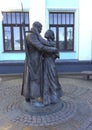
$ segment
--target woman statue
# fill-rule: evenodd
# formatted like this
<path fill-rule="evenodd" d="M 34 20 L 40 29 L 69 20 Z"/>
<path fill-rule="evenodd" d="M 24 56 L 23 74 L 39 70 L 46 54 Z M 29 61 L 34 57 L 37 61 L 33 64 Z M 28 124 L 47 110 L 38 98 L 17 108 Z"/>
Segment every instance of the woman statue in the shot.
<path fill-rule="evenodd" d="M 55 59 L 58 58 L 59 58 L 59 56 L 57 52 L 53 52 L 55 53 L 44 53 L 43 55 L 44 59 L 43 66 L 43 74 L 44 72 L 43 76 L 44 74 L 43 85 L 43 104 L 46 105 L 47 105 L 59 102 L 61 97 L 63 94 L 60 83 L 59 84 L 58 77 L 55 64 Z M 56 47 L 56 45 L 54 41 L 55 38 L 54 33 L 52 30 L 47 30 L 46 34 L 45 32 L 45 38 L 50 42 L 48 42 L 50 47 Z M 41 40 L 39 37 L 40 41 L 41 41 Z"/>

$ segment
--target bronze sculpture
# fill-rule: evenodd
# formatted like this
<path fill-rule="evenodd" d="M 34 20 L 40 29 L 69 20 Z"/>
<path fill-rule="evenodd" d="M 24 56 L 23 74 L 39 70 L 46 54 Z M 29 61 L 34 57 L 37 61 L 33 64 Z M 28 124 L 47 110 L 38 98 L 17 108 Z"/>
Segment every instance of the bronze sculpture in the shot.
<path fill-rule="evenodd" d="M 55 60 L 57 58 L 59 58 L 59 55 L 56 51 L 55 53 L 49 54 L 50 53 L 46 53 L 42 54 L 44 55 L 44 63 L 43 61 L 44 67 L 44 78 L 43 83 L 44 81 L 43 85 L 44 83 L 43 88 L 43 104 L 46 105 L 47 105 L 59 102 L 60 98 L 63 94 L 60 83 L 59 84 L 58 77 L 56 69 Z M 56 47 L 56 45 L 54 41 L 54 32 L 51 30 L 47 30 L 47 32 L 45 34 L 45 39 L 46 37 L 49 42 L 51 47 Z"/>
<path fill-rule="evenodd" d="M 52 96 L 50 95 L 52 98 L 57 97 L 57 98 L 55 102 L 53 101 L 46 103 L 45 99 L 45 95 L 44 95 L 46 91 L 45 91 L 46 89 L 45 88 L 46 82 L 44 82 L 45 80 L 44 81 L 45 76 L 48 77 L 47 75 L 46 75 L 50 71 L 46 70 L 45 70 L 44 64 L 45 63 L 47 58 L 45 60 L 45 55 L 51 55 L 56 56 L 56 53 L 59 51 L 52 45 L 50 45 L 54 42 L 51 40 L 46 40 L 42 38 L 40 34 L 42 29 L 42 24 L 39 22 L 34 22 L 30 32 L 27 34 L 26 39 L 26 51 L 25 68 L 23 82 L 21 94 L 25 97 L 26 102 L 32 102 L 30 101 L 35 100 L 35 106 L 42 106 L 49 105 L 51 103 L 56 103 L 58 98 L 59 100 L 62 95 L 62 91 L 59 82 L 57 82 L 59 80 L 54 80 L 56 81 L 58 85 L 54 87 L 55 88 L 55 92 L 54 90 Z M 55 73 L 57 71 L 53 70 L 55 71 L 51 70 Z M 53 84 L 52 83 L 52 88 L 53 88 Z M 54 76 L 56 77 L 56 73 Z M 45 71 L 46 71 L 46 73 L 45 75 Z M 56 92 L 57 91 L 59 92 Z M 57 96 L 56 95 L 57 93 Z M 51 98 L 50 99 L 51 101 Z"/>

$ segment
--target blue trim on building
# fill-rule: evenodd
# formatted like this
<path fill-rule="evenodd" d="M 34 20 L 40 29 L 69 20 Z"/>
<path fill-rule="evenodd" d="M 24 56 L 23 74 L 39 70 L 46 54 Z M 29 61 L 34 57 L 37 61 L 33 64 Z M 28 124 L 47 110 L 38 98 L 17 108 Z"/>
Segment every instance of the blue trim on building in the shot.
<path fill-rule="evenodd" d="M 4 61 L 0 62 L 0 74 L 10 74 L 23 73 L 24 67 L 24 62 L 22 61 L 5 61 L 3 62 Z"/>
<path fill-rule="evenodd" d="M 58 60 L 60 61 L 56 61 L 56 68 L 58 72 L 70 72 L 68 73 L 75 72 L 88 71 L 92 71 L 92 61 L 76 61 L 70 60 L 72 61 L 68 60 L 70 61 L 66 61 Z M 3 62 L 4 61 L 0 62 L 0 74 L 10 74 L 23 73 L 24 69 L 24 61 L 5 61 Z"/>
<path fill-rule="evenodd" d="M 60 72 L 75 72 L 88 71 L 92 71 L 92 61 L 84 61 L 70 60 L 72 61 L 68 60 L 70 61 L 61 61 L 56 63 L 57 71 Z"/>

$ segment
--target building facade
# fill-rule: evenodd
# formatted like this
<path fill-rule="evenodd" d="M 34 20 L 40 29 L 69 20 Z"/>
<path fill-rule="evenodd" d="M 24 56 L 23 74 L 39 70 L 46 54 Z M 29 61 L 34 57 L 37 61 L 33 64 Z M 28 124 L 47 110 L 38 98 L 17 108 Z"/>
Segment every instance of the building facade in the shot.
<path fill-rule="evenodd" d="M 0 73 L 10 73 L 21 72 L 23 71 L 23 67 L 25 56 L 25 42 L 24 38 L 27 31 L 29 31 L 34 21 L 38 21 L 42 23 L 43 27 L 42 34 L 41 34 L 44 38 L 44 34 L 46 30 L 50 28 L 54 31 L 55 35 L 55 37 L 56 45 L 59 50 L 59 54 L 60 58 L 56 60 L 57 67 L 58 71 L 69 72 L 74 72 L 86 70 L 92 70 L 92 21 L 91 10 L 92 12 L 91 5 L 91 0 L 85 0 L 85 2 L 81 0 L 67 0 L 69 1 L 63 0 L 38 0 L 40 1 L 34 0 L 15 0 L 17 1 L 9 0 L 11 1 L 4 0 L 0 6 L 0 37 Z"/>

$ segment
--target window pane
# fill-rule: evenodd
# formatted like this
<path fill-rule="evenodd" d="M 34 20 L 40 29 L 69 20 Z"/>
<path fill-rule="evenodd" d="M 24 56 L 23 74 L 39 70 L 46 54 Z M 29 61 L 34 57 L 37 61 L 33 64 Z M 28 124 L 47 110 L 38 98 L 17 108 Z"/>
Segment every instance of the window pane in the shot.
<path fill-rule="evenodd" d="M 59 47 L 60 51 L 62 49 L 64 49 L 65 43 L 65 35 L 64 37 L 65 33 L 64 27 L 59 27 L 59 40 L 58 38 L 59 43 Z"/>
<path fill-rule="evenodd" d="M 7 13 L 8 17 L 8 24 L 11 24 L 11 13 Z"/>
<path fill-rule="evenodd" d="M 7 17 L 6 13 L 3 13 L 3 22 L 6 23 L 7 23 Z"/>
<path fill-rule="evenodd" d="M 12 13 L 12 24 L 15 24 L 16 22 L 15 17 L 15 13 Z"/>
<path fill-rule="evenodd" d="M 56 40 L 56 27 L 50 27 L 50 29 L 54 32 L 55 38 L 55 42 Z"/>
<path fill-rule="evenodd" d="M 53 24 L 53 14 L 50 14 L 49 17 L 49 23 L 52 24 Z"/>
<path fill-rule="evenodd" d="M 71 27 L 67 27 L 67 49 L 72 49 L 73 41 L 73 28 Z"/>
<path fill-rule="evenodd" d="M 65 14 L 62 14 L 62 24 L 65 24 Z"/>
<path fill-rule="evenodd" d="M 28 24 L 29 22 L 29 20 L 28 13 L 25 13 L 25 23 Z"/>
<path fill-rule="evenodd" d="M 27 33 L 29 31 L 29 27 L 25 27 L 25 34 L 24 34 L 24 30 L 22 28 L 22 40 L 23 50 L 25 50 L 25 42 L 24 35 L 26 35 L 26 31 Z"/>
<path fill-rule="evenodd" d="M 58 24 L 61 24 L 61 14 L 58 14 Z"/>
<path fill-rule="evenodd" d="M 69 24 L 69 14 L 66 14 L 66 24 Z"/>
<path fill-rule="evenodd" d="M 57 24 L 57 14 L 54 14 L 54 24 Z"/>
<path fill-rule="evenodd" d="M 14 50 L 20 50 L 20 32 L 19 27 L 13 27 L 14 35 Z"/>
<path fill-rule="evenodd" d="M 70 14 L 70 24 L 71 24 L 75 23 L 73 21 L 74 19 L 74 15 L 72 14 Z"/>
<path fill-rule="evenodd" d="M 20 13 L 16 13 L 16 16 L 17 24 L 20 24 L 21 20 L 20 22 Z"/>
<path fill-rule="evenodd" d="M 23 13 L 21 13 L 21 23 L 25 22 L 25 14 Z"/>
<path fill-rule="evenodd" d="M 29 31 L 29 27 L 25 27 L 25 30 L 26 32 Z"/>
<path fill-rule="evenodd" d="M 4 36 L 5 42 L 5 50 L 12 50 L 12 47 L 11 44 L 12 46 L 11 41 L 11 28 L 9 27 L 4 27 L 5 37 Z"/>

